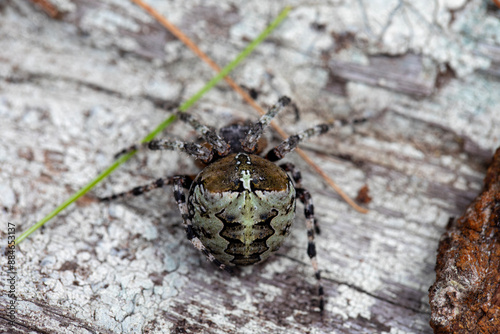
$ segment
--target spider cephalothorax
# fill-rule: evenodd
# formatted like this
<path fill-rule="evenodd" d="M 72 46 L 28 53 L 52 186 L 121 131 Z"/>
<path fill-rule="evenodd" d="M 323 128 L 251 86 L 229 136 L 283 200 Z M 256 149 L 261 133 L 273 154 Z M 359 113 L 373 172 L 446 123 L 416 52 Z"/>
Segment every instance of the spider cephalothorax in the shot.
<path fill-rule="evenodd" d="M 177 150 L 185 152 L 202 161 L 206 165 L 198 175 L 180 175 L 159 179 L 148 185 L 137 187 L 129 191 L 101 199 L 110 200 L 131 195 L 137 196 L 153 189 L 173 184 L 174 196 L 182 216 L 188 239 L 213 262 L 222 269 L 232 266 L 254 264 L 265 260 L 280 247 L 289 233 L 295 215 L 296 197 L 304 204 L 308 241 L 307 252 L 310 258 L 318 284 L 319 306 L 323 311 L 323 291 L 320 281 L 320 273 L 318 269 L 314 239 L 315 231 L 319 231 L 314 216 L 314 209 L 310 194 L 301 185 L 301 174 L 292 164 L 288 163 L 277 166 L 273 162 L 281 159 L 288 153 L 295 149 L 302 140 L 324 133 L 334 126 L 347 123 L 339 121 L 318 125 L 290 137 L 269 151 L 264 158 L 258 155 L 262 148 L 259 140 L 264 130 L 276 114 L 291 102 L 288 97 L 282 97 L 256 124 L 232 125 L 220 129 L 219 134 L 198 122 L 191 114 L 179 113 L 180 119 L 193 127 L 206 141 L 205 145 L 160 139 L 149 142 L 145 146 L 152 150 Z M 190 190 L 186 201 L 185 189 Z M 127 150 L 136 150 L 138 146 L 133 146 Z M 292 176 L 293 183 L 287 172 Z"/>

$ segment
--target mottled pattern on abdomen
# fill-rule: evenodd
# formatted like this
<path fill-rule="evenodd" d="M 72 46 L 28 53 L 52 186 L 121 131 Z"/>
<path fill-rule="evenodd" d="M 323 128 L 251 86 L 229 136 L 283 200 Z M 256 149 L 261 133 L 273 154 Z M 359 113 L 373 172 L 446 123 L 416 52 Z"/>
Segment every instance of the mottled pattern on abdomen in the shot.
<path fill-rule="evenodd" d="M 248 265 L 257 263 L 266 259 L 279 248 L 288 234 L 295 215 L 295 189 L 290 179 L 287 186 L 283 191 L 244 190 L 209 193 L 202 185 L 195 182 L 192 186 L 188 201 L 189 211 L 192 218 L 193 228 L 195 233 L 209 251 L 220 261 L 228 265 Z"/>

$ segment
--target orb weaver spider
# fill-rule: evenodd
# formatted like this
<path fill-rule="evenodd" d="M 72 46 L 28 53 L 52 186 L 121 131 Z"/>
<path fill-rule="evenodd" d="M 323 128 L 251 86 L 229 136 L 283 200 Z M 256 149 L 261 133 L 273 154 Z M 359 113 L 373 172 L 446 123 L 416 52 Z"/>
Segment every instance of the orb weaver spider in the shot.
<path fill-rule="evenodd" d="M 294 219 L 297 199 L 303 204 L 308 238 L 307 253 L 310 259 L 317 282 L 320 312 L 324 307 L 324 294 L 316 256 L 315 233 L 320 233 L 314 214 L 314 208 L 310 193 L 301 184 L 301 173 L 292 163 L 286 163 L 278 166 L 273 163 L 280 160 L 297 147 L 299 143 L 307 139 L 328 132 L 331 128 L 351 123 L 363 122 L 365 118 L 349 121 L 336 121 L 318 125 L 291 136 L 272 149 L 263 158 L 259 155 L 264 148 L 261 139 L 264 130 L 278 113 L 292 101 L 284 95 L 254 124 L 235 124 L 220 128 L 218 133 L 198 121 L 188 113 L 178 113 L 179 118 L 194 128 L 206 142 L 204 145 L 174 140 L 160 139 L 151 141 L 140 146 L 135 145 L 120 152 L 119 155 L 144 147 L 153 150 L 175 150 L 187 153 L 205 164 L 204 169 L 197 175 L 178 175 L 165 178 L 160 178 L 149 184 L 133 188 L 132 190 L 101 198 L 102 202 L 129 196 L 137 196 L 149 191 L 169 185 L 173 186 L 174 197 L 180 211 L 188 240 L 212 262 L 222 270 L 237 265 L 252 265 L 263 261 L 279 249 L 290 232 L 290 228 Z M 185 190 L 188 190 L 187 200 Z"/>

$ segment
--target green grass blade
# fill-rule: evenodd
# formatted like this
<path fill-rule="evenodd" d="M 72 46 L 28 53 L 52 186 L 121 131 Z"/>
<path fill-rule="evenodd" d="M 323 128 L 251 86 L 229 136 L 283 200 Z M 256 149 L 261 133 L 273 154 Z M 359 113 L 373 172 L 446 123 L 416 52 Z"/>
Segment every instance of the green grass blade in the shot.
<path fill-rule="evenodd" d="M 209 90 L 215 86 L 221 79 L 227 75 L 245 58 L 285 19 L 292 7 L 286 7 L 270 25 L 254 40 L 230 63 L 225 67 L 199 91 L 187 101 L 180 106 L 178 110 L 185 111 L 190 107 L 204 95 Z M 46 216 L 20 235 L 15 241 L 16 246 L 35 231 L 70 205 L 90 190 L 122 164 L 134 155 L 136 151 L 132 151 L 122 156 L 118 159 L 109 167 L 90 182 L 74 194 L 63 203 Z M 141 142 L 147 142 L 153 139 L 159 133 L 175 120 L 175 115 L 172 115 L 161 123 L 151 132 L 147 136 L 143 138 Z"/>

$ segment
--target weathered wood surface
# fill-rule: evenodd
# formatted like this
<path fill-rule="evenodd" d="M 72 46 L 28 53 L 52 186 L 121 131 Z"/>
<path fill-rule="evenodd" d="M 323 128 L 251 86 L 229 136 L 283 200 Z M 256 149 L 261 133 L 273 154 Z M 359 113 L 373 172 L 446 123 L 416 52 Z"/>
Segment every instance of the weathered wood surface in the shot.
<path fill-rule="evenodd" d="M 431 333 L 428 289 L 435 280 L 434 268 L 437 244 L 450 216 L 458 216 L 479 192 L 489 158 L 500 141 L 500 29 L 498 9 L 484 1 L 423 1 L 415 2 L 391 1 L 377 2 L 297 1 L 287 21 L 231 75 L 240 84 L 259 93 L 256 101 L 263 106 L 271 105 L 282 93 L 291 97 L 301 109 L 301 120 L 295 123 L 292 111 L 277 117 L 289 134 L 332 117 L 348 117 L 368 110 L 375 116 L 369 123 L 322 136 L 303 145 L 312 157 L 351 197 L 366 183 L 373 199 L 366 215 L 354 211 L 294 154 L 287 158 L 303 170 L 304 184 L 312 193 L 323 234 L 317 237 L 318 257 L 323 273 L 327 305 L 322 319 L 317 312 L 314 296 L 314 280 L 306 253 L 306 235 L 300 206 L 292 235 L 278 254 L 264 264 L 240 270 L 233 277 L 214 268 L 186 240 L 170 188 L 136 199 L 105 205 L 92 201 L 92 197 L 123 190 L 159 177 L 197 169 L 188 157 L 174 153 L 139 154 L 90 193 L 24 242 L 16 252 L 18 311 L 14 326 L 9 326 L 3 308 L 10 300 L 1 293 L 0 333 L 118 333 L 122 332 L 179 333 Z M 138 8 L 125 1 L 57 1 L 65 13 L 61 21 L 51 20 L 27 1 L 0 1 L 0 193 L 3 248 L 8 222 L 15 223 L 18 235 L 69 197 L 111 163 L 113 154 L 144 136 L 169 114 L 161 106 L 171 107 L 188 98 L 214 75 L 211 70 Z M 175 23 L 221 66 L 229 62 L 285 6 L 285 1 L 256 2 L 178 1 L 151 1 L 152 5 Z M 216 126 L 238 119 L 258 117 L 224 84 L 220 84 L 192 109 L 207 123 Z M 178 122 L 163 135 L 195 140 L 192 130 Z M 269 131 L 271 142 L 278 142 L 276 135 Z"/>

